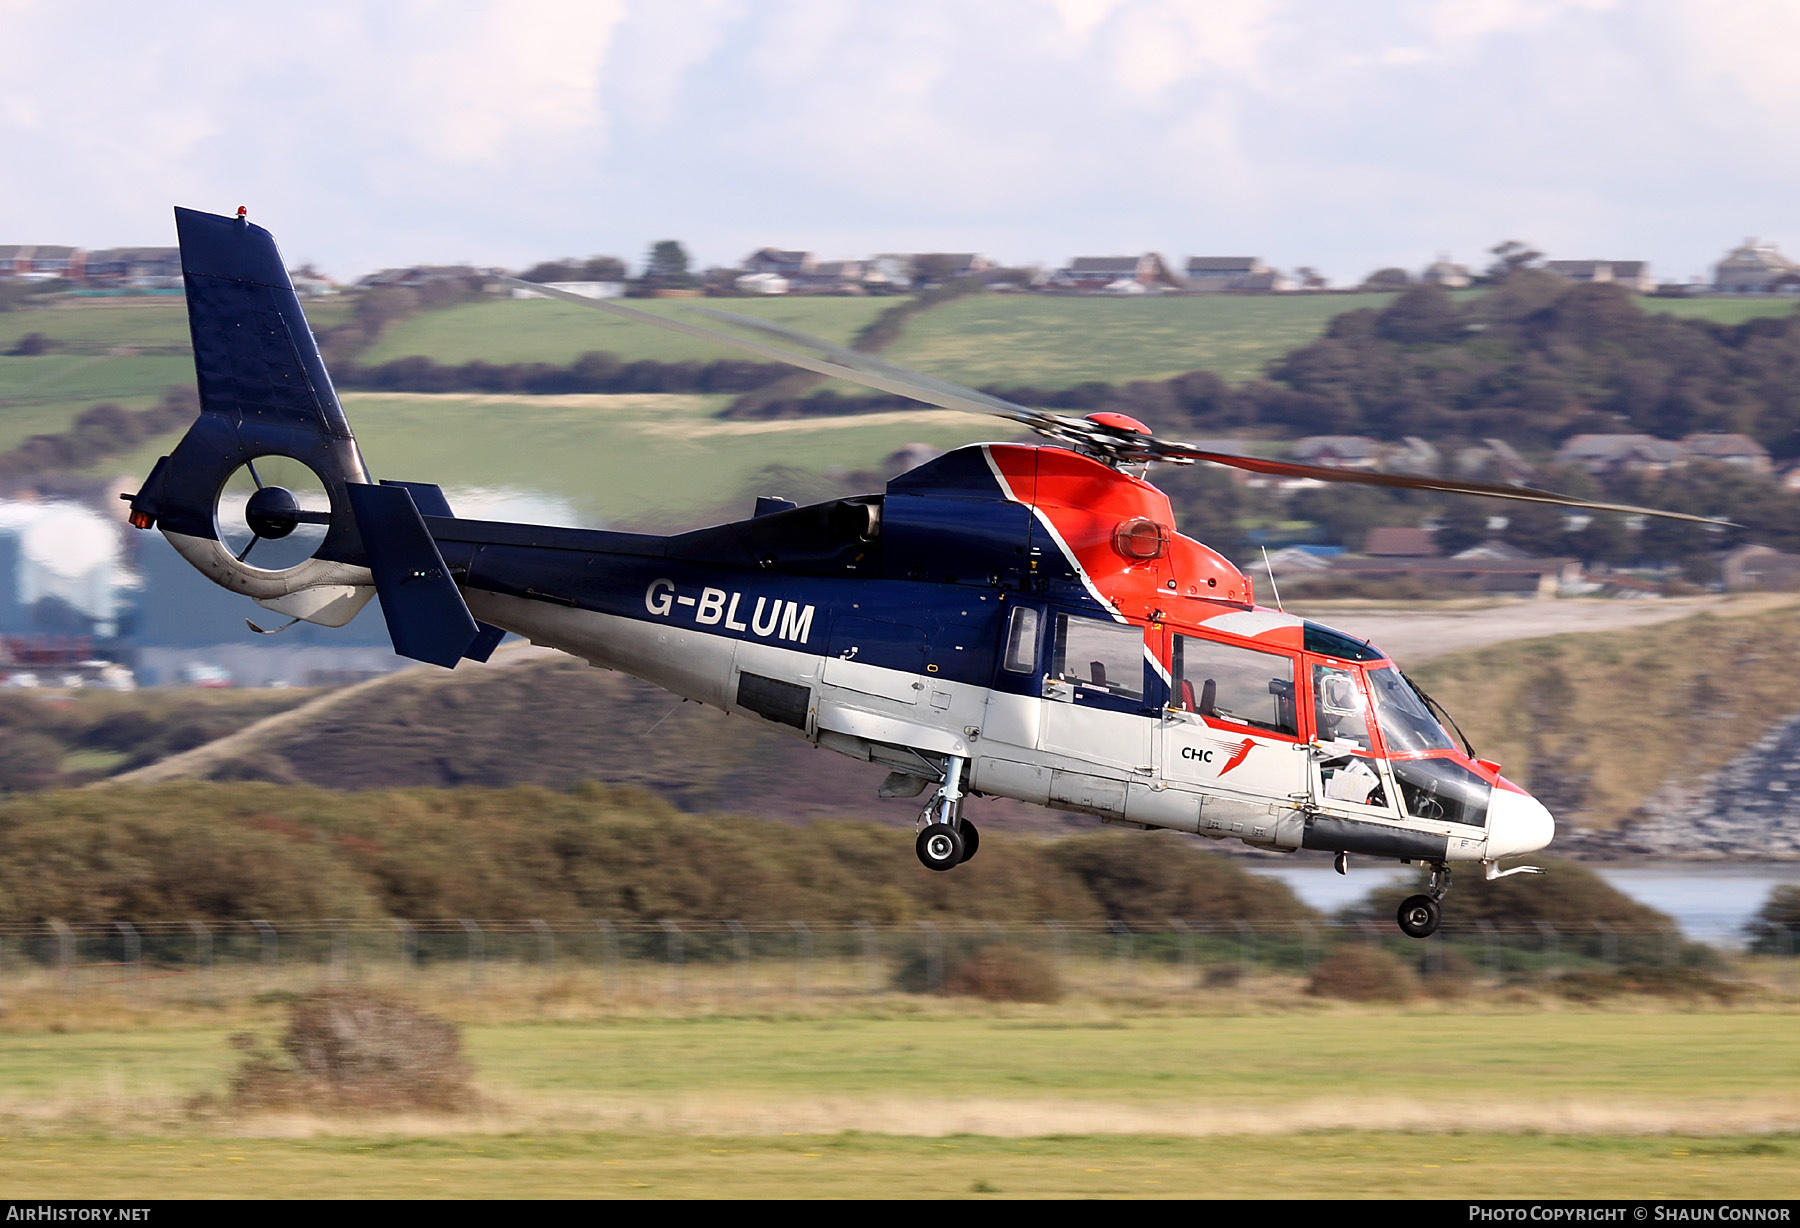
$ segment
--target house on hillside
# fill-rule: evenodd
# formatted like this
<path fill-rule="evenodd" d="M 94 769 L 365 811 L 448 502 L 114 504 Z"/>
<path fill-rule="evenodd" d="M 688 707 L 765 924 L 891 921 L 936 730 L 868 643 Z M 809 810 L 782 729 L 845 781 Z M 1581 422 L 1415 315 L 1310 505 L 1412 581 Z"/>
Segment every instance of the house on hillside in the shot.
<path fill-rule="evenodd" d="M 756 295 L 779 295 L 786 294 L 790 287 L 789 281 L 776 273 L 747 273 L 737 276 L 733 283 L 738 291 L 742 293 Z"/>
<path fill-rule="evenodd" d="M 1492 480 L 1505 483 L 1529 482 L 1536 470 L 1506 441 L 1487 437 L 1480 444 L 1460 449 L 1456 455 L 1456 468 L 1460 477 L 1476 477 L 1485 475 Z"/>
<path fill-rule="evenodd" d="M 1419 280 L 1422 284 L 1436 285 L 1446 289 L 1463 289 L 1473 284 L 1473 274 L 1467 267 L 1451 262 L 1447 256 L 1441 256 L 1421 273 Z"/>
<path fill-rule="evenodd" d="M 752 274 L 772 274 L 785 279 L 791 284 L 797 283 L 813 270 L 816 261 L 812 252 L 764 248 L 751 254 L 743 262 L 744 272 Z"/>
<path fill-rule="evenodd" d="M 1389 445 L 1383 452 L 1381 468 L 1387 472 L 1428 476 L 1434 476 L 1442 472 L 1442 453 L 1432 444 L 1419 436 L 1407 435 L 1397 444 Z"/>
<path fill-rule="evenodd" d="M 1330 468 L 1372 470 L 1379 469 L 1383 448 L 1376 440 L 1361 436 L 1316 436 L 1301 439 L 1294 445 L 1293 458 L 1299 462 Z"/>
<path fill-rule="evenodd" d="M 46 281 L 58 279 L 78 280 L 82 278 L 87 254 L 83 249 L 67 246 L 37 245 L 0 245 L 0 280 Z"/>
<path fill-rule="evenodd" d="M 790 293 L 831 294 L 864 293 L 865 262 L 857 260 L 815 261 L 807 271 L 795 278 L 790 278 Z"/>
<path fill-rule="evenodd" d="M 1369 530 L 1365 536 L 1362 551 L 1364 555 L 1377 558 L 1431 558 L 1439 555 L 1434 532 L 1429 529 L 1413 527 L 1377 527 Z"/>
<path fill-rule="evenodd" d="M 1184 270 L 1186 286 L 1189 290 L 1204 293 L 1232 291 L 1269 291 L 1292 288 L 1292 284 L 1255 257 L 1192 257 L 1187 260 Z"/>
<path fill-rule="evenodd" d="M 1578 466 L 1597 477 L 1621 474 L 1646 474 L 1659 475 L 1680 466 L 1685 457 L 1682 446 L 1676 442 L 1638 434 L 1585 434 L 1571 437 L 1560 447 L 1555 456 L 1556 464 Z"/>
<path fill-rule="evenodd" d="M 1800 588 L 1800 555 L 1779 552 L 1768 546 L 1751 544 L 1742 546 L 1725 554 L 1720 561 L 1721 580 L 1725 589 L 1732 592 L 1765 589 L 1787 589 Z"/>
<path fill-rule="evenodd" d="M 1406 578 L 1432 583 L 1474 587 L 1488 593 L 1551 599 L 1564 590 L 1577 591 L 1585 579 L 1580 563 L 1572 559 L 1554 558 L 1430 557 L 1408 556 L 1377 557 L 1345 556 L 1332 560 L 1329 577 L 1367 581 L 1388 581 Z"/>
<path fill-rule="evenodd" d="M 357 282 L 358 288 L 415 288 L 429 284 L 454 281 L 469 282 L 483 279 L 485 275 L 473 266 L 421 266 L 385 269 L 365 276 Z"/>
<path fill-rule="evenodd" d="M 179 247 L 127 247 L 91 251 L 87 253 L 82 275 L 84 283 L 97 288 L 177 288 L 183 285 Z"/>
<path fill-rule="evenodd" d="M 1754 238 L 1747 238 L 1744 243 L 1731 251 L 1716 265 L 1713 288 L 1716 293 L 1800 293 L 1800 267 L 1780 253 L 1773 244 L 1760 243 Z"/>
<path fill-rule="evenodd" d="M 1634 293 L 1648 293 L 1655 288 L 1655 282 L 1650 275 L 1646 261 L 1575 260 L 1550 260 L 1543 265 L 1546 271 L 1576 282 L 1615 284 Z"/>
<path fill-rule="evenodd" d="M 1145 292 L 1178 289 L 1179 284 L 1160 256 L 1154 253 L 1146 253 L 1140 256 L 1081 257 L 1073 260 L 1067 268 L 1058 271 L 1048 283 L 1053 288 L 1086 293 L 1096 293 L 1108 290 L 1120 283 L 1137 283 Z"/>
<path fill-rule="evenodd" d="M 1688 460 L 1727 465 L 1760 475 L 1766 475 L 1772 472 L 1773 467 L 1770 454 L 1758 441 L 1746 435 L 1721 433 L 1717 434 L 1690 434 L 1680 444 Z"/>
<path fill-rule="evenodd" d="M 1492 538 L 1458 552 L 1451 557 L 1461 560 L 1517 561 L 1531 559 L 1529 553 L 1500 539 Z"/>

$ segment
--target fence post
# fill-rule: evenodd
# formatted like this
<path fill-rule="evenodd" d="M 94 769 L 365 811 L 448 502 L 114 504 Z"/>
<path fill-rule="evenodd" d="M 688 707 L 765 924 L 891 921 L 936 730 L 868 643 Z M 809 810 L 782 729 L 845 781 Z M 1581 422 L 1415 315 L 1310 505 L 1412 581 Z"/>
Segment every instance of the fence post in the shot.
<path fill-rule="evenodd" d="M 57 936 L 62 985 L 65 992 L 72 989 L 72 981 L 76 940 L 73 930 L 63 920 L 51 919 L 50 925 Z"/>
<path fill-rule="evenodd" d="M 409 922 L 403 919 L 395 918 L 393 923 L 400 938 L 400 952 L 402 975 L 403 979 L 409 977 L 416 962 L 417 952 L 416 932 Z"/>
<path fill-rule="evenodd" d="M 855 924 L 861 936 L 865 978 L 865 990 L 870 993 L 879 991 L 879 939 L 871 923 L 866 920 L 858 920 Z"/>
<path fill-rule="evenodd" d="M 1617 932 L 1603 920 L 1595 920 L 1592 924 L 1601 937 L 1602 960 L 1615 974 L 1619 967 L 1619 950 Z"/>
<path fill-rule="evenodd" d="M 1184 979 L 1190 988 L 1198 988 L 1194 959 L 1193 929 L 1183 920 L 1176 917 L 1169 917 L 1168 922 L 1172 930 L 1180 935 L 1180 948 Z"/>
<path fill-rule="evenodd" d="M 1109 927 L 1116 936 L 1115 947 L 1115 959 L 1118 969 L 1118 988 L 1122 993 L 1131 987 L 1132 979 L 1133 934 L 1129 925 L 1121 920 L 1113 919 L 1108 921 Z"/>
<path fill-rule="evenodd" d="M 1242 955 L 1242 978 L 1247 981 L 1255 976 L 1257 953 L 1257 937 L 1255 929 L 1246 921 L 1240 919 L 1234 923 L 1239 932 Z"/>
<path fill-rule="evenodd" d="M 338 919 L 327 919 L 327 924 L 331 929 L 332 941 L 328 980 L 335 983 L 346 979 L 345 970 L 347 960 L 346 937 L 342 920 Z"/>
<path fill-rule="evenodd" d="M 619 947 L 617 931 L 609 919 L 597 919 L 595 924 L 603 939 L 603 983 L 607 993 L 616 995 L 619 972 Z"/>
<path fill-rule="evenodd" d="M 1498 942 L 1499 936 L 1491 922 L 1484 917 L 1478 920 L 1478 927 L 1483 937 L 1485 959 L 1491 976 L 1497 985 L 1501 983 L 1503 974 L 1501 966 Z"/>
<path fill-rule="evenodd" d="M 811 980 L 810 974 L 813 954 L 813 933 L 803 920 L 789 920 L 790 927 L 795 931 L 797 968 L 796 973 L 797 992 L 802 999 L 810 998 Z"/>
<path fill-rule="evenodd" d="M 741 999 L 747 996 L 750 954 L 748 930 L 741 922 L 733 920 L 726 923 L 728 929 L 733 937 L 734 953 L 736 957 L 736 996 Z"/>
<path fill-rule="evenodd" d="M 213 1001 L 212 944 L 210 931 L 203 921 L 190 919 L 187 924 L 195 936 L 196 962 L 201 969 L 202 981 L 202 996 L 204 1001 Z"/>
<path fill-rule="evenodd" d="M 115 921 L 115 927 L 121 932 L 126 958 L 124 962 L 132 966 L 132 978 L 134 982 L 134 989 L 141 991 L 142 970 L 141 949 L 141 940 L 135 928 L 128 921 Z"/>
<path fill-rule="evenodd" d="M 1534 923 L 1542 936 L 1545 965 L 1542 980 L 1550 980 L 1559 970 L 1560 962 L 1559 933 L 1549 921 L 1540 920 Z"/>
<path fill-rule="evenodd" d="M 482 972 L 484 937 L 481 927 L 473 919 L 460 919 L 460 924 L 465 930 L 468 940 L 468 954 L 471 984 L 479 984 L 482 979 Z"/>
<path fill-rule="evenodd" d="M 543 919 L 533 919 L 529 922 L 539 939 L 539 957 L 540 971 L 547 975 L 555 957 L 555 941 L 554 934 Z"/>
<path fill-rule="evenodd" d="M 279 941 L 277 933 L 269 922 L 260 919 L 251 921 L 261 937 L 261 956 L 266 974 L 272 974 L 277 967 L 279 955 Z"/>
<path fill-rule="evenodd" d="M 1302 952 L 1303 972 L 1310 977 L 1315 971 L 1320 954 L 1320 945 L 1317 931 L 1311 922 L 1303 919 L 1298 922 L 1302 936 Z"/>
<path fill-rule="evenodd" d="M 1067 951 L 1067 935 L 1066 926 L 1060 921 L 1048 920 L 1043 923 L 1052 933 L 1053 959 L 1059 979 L 1064 976 Z"/>
<path fill-rule="evenodd" d="M 659 922 L 666 935 L 668 968 L 665 989 L 671 995 L 679 994 L 682 988 L 681 981 L 683 955 L 682 932 L 678 924 L 671 919 L 664 919 Z"/>
<path fill-rule="evenodd" d="M 927 976 L 927 992 L 936 992 L 941 989 L 943 980 L 943 956 L 941 935 L 936 926 L 930 921 L 921 921 L 916 924 L 926 934 Z"/>

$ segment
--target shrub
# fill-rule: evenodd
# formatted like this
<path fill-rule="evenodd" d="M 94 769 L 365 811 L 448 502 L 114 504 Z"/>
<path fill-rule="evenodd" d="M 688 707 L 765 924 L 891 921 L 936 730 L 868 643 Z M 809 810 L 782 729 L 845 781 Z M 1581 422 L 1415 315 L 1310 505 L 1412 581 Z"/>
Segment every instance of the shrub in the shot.
<path fill-rule="evenodd" d="M 1800 949 L 1800 884 L 1782 884 L 1774 889 L 1762 908 L 1747 926 L 1752 950 L 1764 954 L 1793 954 Z"/>
<path fill-rule="evenodd" d="M 1063 998 L 1063 988 L 1053 960 L 1036 951 L 1008 943 L 998 943 L 981 948 L 957 963 L 945 979 L 943 993 L 954 995 L 978 997 L 989 1001 L 1054 1002 Z"/>
<path fill-rule="evenodd" d="M 1307 991 L 1316 996 L 1364 1002 L 1405 1000 L 1414 996 L 1418 987 L 1416 977 L 1400 960 L 1381 948 L 1363 943 L 1343 943 L 1329 950 L 1315 969 Z"/>
<path fill-rule="evenodd" d="M 281 1042 L 287 1063 L 255 1047 L 254 1038 L 239 1034 L 232 1043 L 251 1050 L 231 1083 L 229 1104 L 237 1110 L 322 1109 L 328 1111 L 465 1110 L 475 1103 L 468 1067 L 460 1054 L 460 1034 L 455 1025 L 396 1000 L 361 989 L 335 987 L 312 994 L 289 1004 L 289 1024 Z"/>

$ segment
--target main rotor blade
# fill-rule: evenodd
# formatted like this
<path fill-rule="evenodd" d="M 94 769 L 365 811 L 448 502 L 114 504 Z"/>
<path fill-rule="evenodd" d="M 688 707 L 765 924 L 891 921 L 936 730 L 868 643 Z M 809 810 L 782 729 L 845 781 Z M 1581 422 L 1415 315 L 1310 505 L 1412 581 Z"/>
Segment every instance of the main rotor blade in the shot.
<path fill-rule="evenodd" d="M 697 313 L 780 338 L 813 349 L 829 360 L 923 388 L 928 388 L 964 398 L 987 407 L 988 412 L 1018 420 L 1033 420 L 1051 415 L 955 383 L 889 363 L 875 356 L 845 348 L 779 324 L 710 308 L 696 308 Z"/>
<path fill-rule="evenodd" d="M 1155 440 L 1151 442 L 1152 459 L 1203 461 L 1268 475 L 1479 496 L 1553 505 L 1570 509 L 1640 515 L 1727 527 L 1740 527 L 1727 520 L 1646 507 L 1599 502 L 1528 487 L 1412 475 L 1349 470 L 1216 452 Z"/>
<path fill-rule="evenodd" d="M 1118 462 L 1160 461 L 1179 464 L 1203 461 L 1275 476 L 1482 496 L 1582 510 L 1639 515 L 1739 528 L 1727 520 L 1651 508 L 1591 501 L 1527 487 L 1333 468 L 1209 451 L 1147 435 L 1126 433 L 1078 418 L 1036 410 L 881 360 L 776 324 L 708 308 L 697 309 L 707 315 L 812 349 L 826 357 L 810 356 L 630 307 L 504 276 L 498 280 L 549 297 L 693 336 L 820 374 L 945 408 L 1002 417 L 1078 450 L 1098 451 Z"/>
<path fill-rule="evenodd" d="M 821 374 L 944 408 L 1004 417 L 1030 426 L 1054 428 L 1062 423 L 1060 417 L 1016 406 L 950 384 L 931 388 L 908 372 L 905 377 L 862 370 L 839 363 L 800 354 L 672 318 L 514 278 L 502 277 L 499 281 L 547 296 L 689 335 Z"/>

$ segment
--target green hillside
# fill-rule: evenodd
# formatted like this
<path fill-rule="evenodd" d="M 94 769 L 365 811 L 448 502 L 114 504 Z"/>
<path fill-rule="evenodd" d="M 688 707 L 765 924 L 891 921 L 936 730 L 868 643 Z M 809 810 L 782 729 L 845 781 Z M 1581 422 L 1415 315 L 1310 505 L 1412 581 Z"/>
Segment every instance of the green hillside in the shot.
<path fill-rule="evenodd" d="M 420 355 L 448 365 L 480 360 L 498 364 L 541 362 L 566 365 L 587 351 L 609 351 L 624 359 L 671 361 L 743 357 L 739 351 L 561 301 L 504 298 L 422 313 L 391 326 L 359 361 L 370 365 Z M 694 313 L 696 308 L 715 308 L 775 322 L 842 344 L 883 311 L 903 300 L 895 298 L 804 297 L 713 300 L 633 300 L 627 306 L 661 315 L 689 318 L 707 327 L 717 326 Z"/>
<path fill-rule="evenodd" d="M 33 434 L 64 431 L 77 414 L 97 403 L 112 402 L 130 409 L 145 409 L 158 400 L 167 386 L 194 382 L 192 358 L 184 354 L 110 355 L 103 353 L 58 353 L 34 357 L 0 356 L 0 450 L 11 449 Z"/>
<path fill-rule="evenodd" d="M 885 355 L 892 361 L 972 385 L 997 383 L 1059 388 L 1087 381 L 1119 382 L 1167 377 L 1196 369 L 1209 369 L 1232 383 L 1260 376 L 1265 363 L 1319 337 L 1330 318 L 1359 307 L 1383 307 L 1394 297 L 1388 294 L 1115 298 L 991 294 L 958 300 L 915 320 Z"/>
<path fill-rule="evenodd" d="M 1736 325 L 1756 317 L 1793 315 L 1796 305 L 1792 300 L 1762 298 L 1706 298 L 1686 299 L 1646 298 L 1637 300 L 1644 311 L 1705 320 L 1721 324 Z"/>
<path fill-rule="evenodd" d="M 379 476 L 436 482 L 446 487 L 529 491 L 564 499 L 583 515 L 609 525 L 688 526 L 709 518 L 749 513 L 743 499 L 758 493 L 825 497 L 830 487 L 817 476 L 880 470 L 886 457 L 909 442 L 938 448 L 1013 436 L 1006 423 L 930 408 L 881 414 L 759 422 L 725 422 L 713 417 L 730 398 L 682 395 L 592 396 L 504 396 L 347 393 L 342 398 L 369 465 Z M 146 473 L 173 440 L 166 436 L 94 467 L 101 474 Z M 758 479 L 774 467 L 790 473 Z"/>

